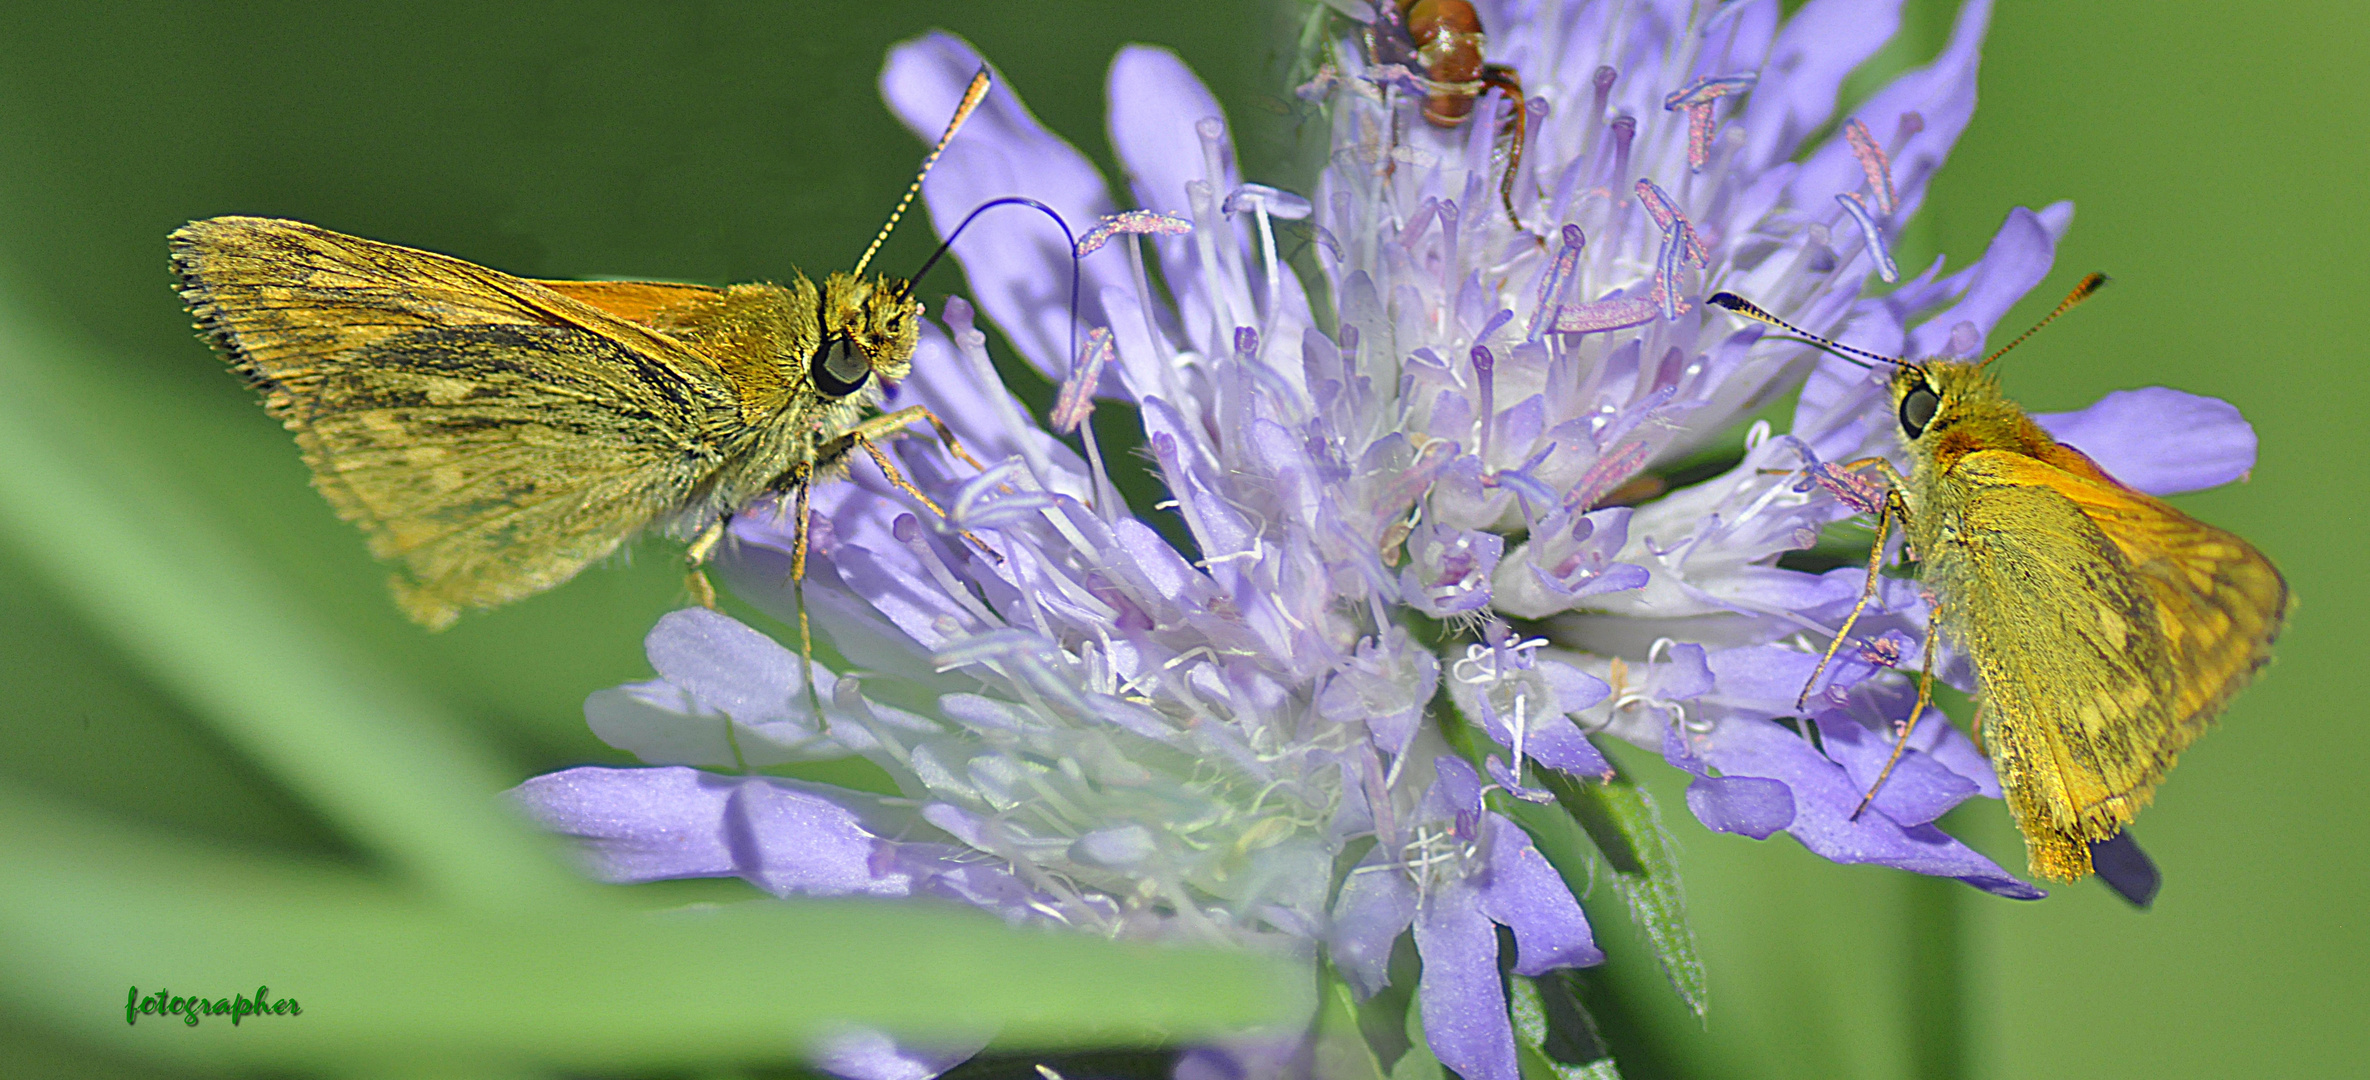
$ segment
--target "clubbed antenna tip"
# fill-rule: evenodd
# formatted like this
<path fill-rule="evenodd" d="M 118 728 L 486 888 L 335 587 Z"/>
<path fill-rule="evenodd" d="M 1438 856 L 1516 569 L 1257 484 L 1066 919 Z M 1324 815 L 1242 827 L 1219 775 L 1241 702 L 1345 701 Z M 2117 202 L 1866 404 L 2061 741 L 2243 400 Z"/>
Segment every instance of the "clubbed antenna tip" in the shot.
<path fill-rule="evenodd" d="M 1802 342 L 1813 345 L 1848 362 L 1868 367 L 1862 358 L 1901 367 L 1915 366 L 1903 360 L 1844 345 L 1796 327 L 1733 293 L 1723 291 L 1706 298 L 1706 303 L 1786 331 Z"/>
<path fill-rule="evenodd" d="M 1975 366 L 1979 368 L 1986 366 L 2031 337 L 2058 317 L 2089 298 L 2108 283 L 2110 279 L 2101 273 L 2094 272 L 2085 276 L 2060 304 L 2032 327 L 2007 344 L 1987 356 Z"/>
<path fill-rule="evenodd" d="M 926 157 L 915 177 L 882 228 L 860 258 L 853 271 L 854 276 L 861 277 L 869 263 L 891 233 L 912 201 L 918 194 L 932 168 L 950 142 L 984 98 L 992 82 L 991 70 L 983 64 L 970 82 L 940 138 Z"/>

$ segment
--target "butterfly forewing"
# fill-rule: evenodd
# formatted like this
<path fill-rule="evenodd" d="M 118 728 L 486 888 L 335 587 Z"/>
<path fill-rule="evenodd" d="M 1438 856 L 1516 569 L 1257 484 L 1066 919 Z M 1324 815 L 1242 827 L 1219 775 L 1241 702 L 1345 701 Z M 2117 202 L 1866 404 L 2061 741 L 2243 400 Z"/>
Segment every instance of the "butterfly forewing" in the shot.
<path fill-rule="evenodd" d="M 2056 492 L 2075 502 L 2125 557 L 2156 609 L 2172 668 L 2179 676 L 2173 708 L 2175 743 L 2165 750 L 2169 754 L 2184 748 L 2268 660 L 2291 601 L 2286 582 L 2269 560 L 2244 539 L 2190 517 L 2159 500 L 2132 490 L 2113 480 L 2077 449 L 2060 444 L 2050 461 L 2074 476 L 2041 475 Z"/>
<path fill-rule="evenodd" d="M 373 552 L 404 563 L 395 589 L 408 615 L 432 627 L 448 624 L 464 609 L 492 606 L 548 588 L 612 551 L 622 539 L 679 506 L 717 465 L 700 433 L 737 409 L 735 394 L 711 360 L 661 332 L 543 286 L 454 259 L 276 219 L 220 218 L 186 225 L 171 238 L 186 301 L 227 358 L 266 394 L 266 406 L 296 434 L 319 491 L 368 534 Z"/>
<path fill-rule="evenodd" d="M 1928 556 L 1953 636 L 1966 644 L 1982 674 L 1990 715 L 1984 730 L 2013 811 L 2026 834 L 2035 873 L 2065 880 L 2090 872 L 2087 843 L 2111 838 L 2143 807 L 2178 755 L 2265 660 L 2287 605 L 2286 587 L 2268 561 L 2243 541 L 2113 481 L 2071 448 L 2048 447 L 2052 461 L 2010 450 L 1987 450 L 1963 455 L 1948 472 L 1948 503 L 1963 508 Z"/>
<path fill-rule="evenodd" d="M 726 289 L 694 284 L 638 281 L 575 281 L 532 279 L 532 283 L 642 326 L 656 328 L 662 323 L 690 321 L 714 316 L 724 303 Z"/>

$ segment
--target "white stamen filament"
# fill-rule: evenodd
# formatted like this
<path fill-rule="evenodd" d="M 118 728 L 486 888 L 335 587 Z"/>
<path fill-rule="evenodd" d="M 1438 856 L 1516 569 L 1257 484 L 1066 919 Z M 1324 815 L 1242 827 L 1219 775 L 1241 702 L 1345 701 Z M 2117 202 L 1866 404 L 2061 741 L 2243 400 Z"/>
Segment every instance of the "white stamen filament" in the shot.
<path fill-rule="evenodd" d="M 1276 316 L 1279 292 L 1278 259 L 1270 217 L 1265 201 L 1261 199 L 1255 207 L 1263 261 L 1265 304 L 1261 314 L 1260 350 L 1263 355 L 1269 346 L 1267 330 Z"/>

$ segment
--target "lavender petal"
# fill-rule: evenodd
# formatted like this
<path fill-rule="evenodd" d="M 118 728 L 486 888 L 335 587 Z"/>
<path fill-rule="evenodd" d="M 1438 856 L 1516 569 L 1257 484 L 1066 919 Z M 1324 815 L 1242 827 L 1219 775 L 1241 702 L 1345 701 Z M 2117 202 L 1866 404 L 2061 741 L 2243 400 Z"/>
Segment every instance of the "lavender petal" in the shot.
<path fill-rule="evenodd" d="M 1490 920 L 1511 928 L 1516 939 L 1518 960 L 1513 971 L 1535 977 L 1555 968 L 1588 966 L 1604 962 L 1604 954 L 1594 945 L 1589 924 L 1569 886 L 1522 829 L 1506 818 L 1491 813 L 1485 826 L 1489 843 L 1487 880 L 1478 887 L 1478 907 Z"/>
<path fill-rule="evenodd" d="M 1345 878 L 1333 908 L 1328 950 L 1335 966 L 1361 998 L 1370 996 L 1388 985 L 1388 961 L 1396 938 L 1411 925 L 1417 913 L 1417 897 L 1412 882 L 1392 863 L 1369 859 Z"/>
<path fill-rule="evenodd" d="M 1741 121 L 1746 137 L 1743 159 L 1763 169 L 1793 154 L 1803 138 L 1820 127 L 1833 115 L 1843 80 L 1892 38 L 1898 28 L 1901 0 L 1812 0 L 1796 11 L 1780 30 L 1765 70 Z"/>
<path fill-rule="evenodd" d="M 1481 911 L 1477 888 L 1461 880 L 1443 884 L 1426 897 L 1414 922 L 1416 944 L 1423 961 L 1417 992 L 1427 1044 L 1441 1063 L 1466 1080 L 1518 1080 L 1515 1047 L 1497 964 L 1497 938 L 1492 923 Z"/>
<path fill-rule="evenodd" d="M 2235 407 L 2222 400 L 2162 387 L 2110 392 L 2092 405 L 2076 412 L 2034 414 L 2033 419 L 2055 438 L 2084 451 L 2110 476 L 2140 491 L 2159 496 L 2206 489 L 2246 477 L 2256 460 L 2256 433 Z"/>

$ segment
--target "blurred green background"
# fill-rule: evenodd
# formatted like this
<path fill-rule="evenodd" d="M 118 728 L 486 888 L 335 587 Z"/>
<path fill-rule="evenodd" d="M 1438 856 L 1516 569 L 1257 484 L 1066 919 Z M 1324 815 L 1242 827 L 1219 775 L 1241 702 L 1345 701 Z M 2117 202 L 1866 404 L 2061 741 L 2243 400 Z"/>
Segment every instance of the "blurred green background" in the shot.
<path fill-rule="evenodd" d="M 358 537 L 313 494 L 288 437 L 192 335 L 166 274 L 163 236 L 182 221 L 232 212 L 292 217 L 535 276 L 752 280 L 841 265 L 861 249 L 920 154 L 879 102 L 874 81 L 887 46 L 934 26 L 961 32 L 990 56 L 1043 120 L 1114 173 L 1103 134 L 1101 83 L 1111 52 L 1129 40 L 1173 47 L 1214 87 L 1241 132 L 1251 177 L 1298 182 L 1293 108 L 1280 84 L 1290 18 L 1269 0 L 1164 6 L 1033 0 L 986 6 L 879 0 L 863 4 L 169 5 L 11 4 L 0 16 L 0 414 L 13 419 L 0 485 L 0 786 L 36 806 L 170 847 L 380 871 L 404 863 L 361 835 L 421 774 L 394 760 L 375 773 L 304 772 L 317 757 L 232 722 L 245 693 L 347 688 L 357 712 L 394 708 L 434 735 L 398 752 L 464 757 L 487 792 L 558 766 L 627 762 L 584 729 L 584 694 L 648 674 L 640 636 L 681 594 L 670 546 L 435 636 L 401 621 Z M 1686 816 L 1669 770 L 1642 764 L 1673 818 L 1712 990 L 1707 1023 L 1685 1016 L 1626 930 L 1603 928 L 1614 961 L 1589 987 L 1631 1077 L 2179 1077 L 2347 1075 L 2364 1060 L 2370 831 L 2360 790 L 2370 737 L 2354 717 L 2370 664 L 2338 661 L 2365 629 L 2362 518 L 2367 378 L 2344 297 L 2365 295 L 2369 107 L 2348 74 L 2370 50 L 2370 12 L 2352 0 L 2255 6 L 2131 0 L 2074 5 L 2008 2 L 1994 16 L 1975 120 L 1937 185 L 1905 254 L 1975 258 L 2009 207 L 2074 199 L 2079 211 L 2053 277 L 2006 323 L 2027 324 L 2087 269 L 2112 273 L 2116 287 L 2005 364 L 2008 390 L 2033 410 L 2075 409 L 2111 389 L 2160 383 L 2232 400 L 2255 423 L 2263 448 L 2251 481 L 2176 501 L 2249 537 L 2281 564 L 2302 602 L 2270 673 L 2185 760 L 2136 829 L 2168 878 L 2155 910 L 2137 914 L 2093 884 L 2023 905 L 1888 871 L 1827 865 L 1791 843 L 1709 835 Z M 104 1043 L 56 1017 L 107 1011 L 142 972 L 36 963 L 0 955 L 12 1007 L 0 1011 L 0 1076 L 204 1074 L 237 1065 Z M 1901 43 L 1875 66 L 1912 65 L 1939 47 L 1955 4 L 1912 0 Z M 2023 854 L 2001 807 L 1965 807 L 1948 824 L 2013 869 Z M 245 637 L 240 606 L 280 615 L 290 643 Z M 915 264 L 930 242 L 918 228 L 891 241 L 883 266 Z M 24 864 L 0 863 L 11 890 L 39 891 Z M 91 533 L 109 521 L 129 524 L 132 542 Z"/>

